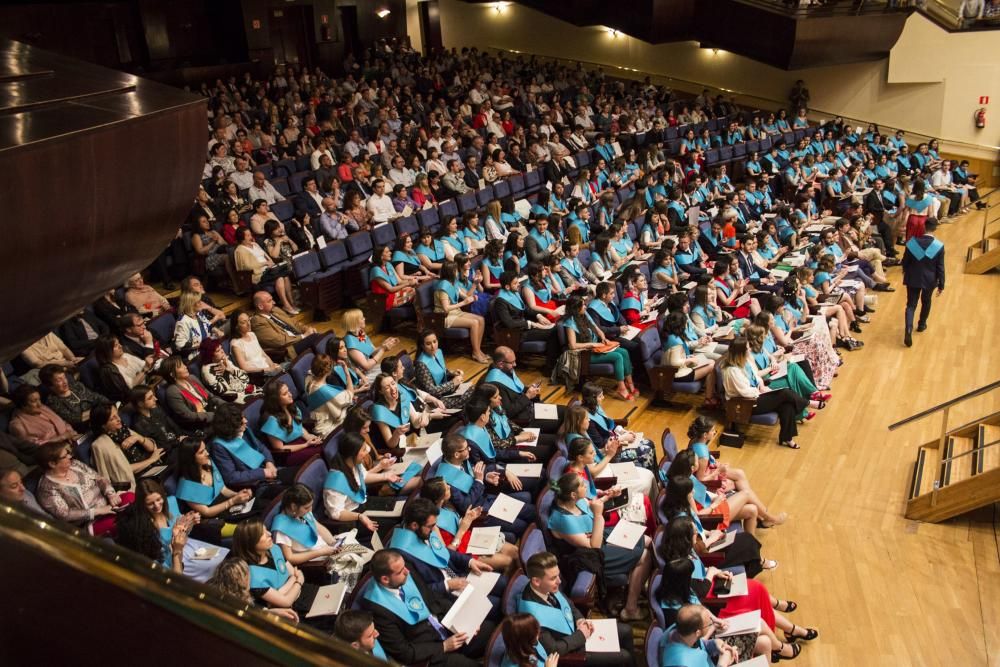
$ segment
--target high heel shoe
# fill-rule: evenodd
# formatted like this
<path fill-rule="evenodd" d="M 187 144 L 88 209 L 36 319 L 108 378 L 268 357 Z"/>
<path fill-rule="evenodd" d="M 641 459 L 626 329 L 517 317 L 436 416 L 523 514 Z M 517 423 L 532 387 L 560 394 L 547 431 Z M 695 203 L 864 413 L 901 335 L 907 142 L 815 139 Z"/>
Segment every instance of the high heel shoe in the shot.
<path fill-rule="evenodd" d="M 793 625 L 791 632 L 785 632 L 786 639 L 790 642 L 794 642 L 798 640 L 811 641 L 818 638 L 819 634 L 818 630 L 809 628 L 801 627 Z M 802 629 L 807 633 L 803 636 L 796 636 L 795 633 L 796 629 Z"/>
<path fill-rule="evenodd" d="M 776 663 L 782 660 L 792 660 L 796 658 L 801 651 L 801 646 L 793 642 L 788 642 L 786 643 L 782 643 L 778 650 L 774 651 L 771 651 L 771 662 Z M 784 650 L 785 646 L 790 646 L 792 649 L 792 656 L 787 656 L 781 655 L 781 651 Z"/>
<path fill-rule="evenodd" d="M 821 401 L 825 402 L 830 400 L 832 398 L 832 394 L 828 393 L 824 393 L 818 390 L 809 397 L 813 400 Z"/>

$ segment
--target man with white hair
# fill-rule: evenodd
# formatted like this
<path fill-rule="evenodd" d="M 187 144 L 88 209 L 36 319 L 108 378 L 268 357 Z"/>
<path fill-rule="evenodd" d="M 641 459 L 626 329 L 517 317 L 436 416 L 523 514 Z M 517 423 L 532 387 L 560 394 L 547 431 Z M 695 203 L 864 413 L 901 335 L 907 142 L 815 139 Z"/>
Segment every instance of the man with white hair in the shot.
<path fill-rule="evenodd" d="M 250 201 L 264 200 L 270 205 L 285 199 L 266 178 L 262 171 L 258 170 L 253 172 L 252 183 L 249 187 L 248 193 Z"/>

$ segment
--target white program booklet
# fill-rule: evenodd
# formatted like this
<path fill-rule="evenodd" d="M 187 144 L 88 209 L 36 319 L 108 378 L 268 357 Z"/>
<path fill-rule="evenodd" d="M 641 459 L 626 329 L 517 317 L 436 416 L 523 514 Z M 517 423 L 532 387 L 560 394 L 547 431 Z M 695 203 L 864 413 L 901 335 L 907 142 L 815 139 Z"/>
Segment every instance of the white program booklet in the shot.
<path fill-rule="evenodd" d="M 733 665 L 730 667 L 769 667 L 769 664 L 765 656 L 761 655 L 762 656 L 757 656 L 749 660 L 740 662 Z"/>
<path fill-rule="evenodd" d="M 541 477 L 542 474 L 543 464 L 539 463 L 528 463 L 524 464 L 506 464 L 506 471 L 512 473 L 519 478 L 532 477 Z"/>
<path fill-rule="evenodd" d="M 469 584 L 462 592 L 441 621 L 442 625 L 455 633 L 465 633 L 469 642 L 479 629 L 482 623 L 492 610 L 492 603 L 487 596 L 488 589 L 482 593 L 477 592 L 477 588 Z"/>
<path fill-rule="evenodd" d="M 157 476 L 168 468 L 164 465 L 159 465 L 157 466 L 152 466 L 142 473 L 141 478 L 147 478 Z"/>
<path fill-rule="evenodd" d="M 621 650 L 618 636 L 617 619 L 612 618 L 610 619 L 591 619 L 590 621 L 594 628 L 593 632 L 586 642 L 585 649 L 588 652 L 608 652 L 615 653 Z"/>
<path fill-rule="evenodd" d="M 629 550 L 633 549 L 639 540 L 643 538 L 645 531 L 645 526 L 621 519 L 607 538 L 607 543 Z"/>
<path fill-rule="evenodd" d="M 519 443 L 528 446 L 534 446 L 537 442 L 540 437 L 540 428 L 536 427 L 526 427 L 522 431 L 533 436 L 532 440 L 524 443 Z"/>
<path fill-rule="evenodd" d="M 533 407 L 535 419 L 552 420 L 557 420 L 558 418 L 557 406 L 553 404 L 539 403 L 535 403 Z"/>
<path fill-rule="evenodd" d="M 708 553 L 713 553 L 726 548 L 734 543 L 735 539 L 735 531 L 728 531 L 724 534 L 723 538 L 712 544 L 708 549 Z"/>
<path fill-rule="evenodd" d="M 620 336 L 627 340 L 633 340 L 642 331 L 638 328 L 630 325 L 628 325 L 625 333 Z"/>
<path fill-rule="evenodd" d="M 461 383 L 455 390 L 451 395 L 456 396 L 463 396 L 474 386 L 474 382 L 470 381 L 466 381 Z"/>
<path fill-rule="evenodd" d="M 342 604 L 347 590 L 346 582 L 340 582 L 336 584 L 326 585 L 319 587 L 313 602 L 305 617 L 309 618 L 319 616 L 335 615 L 339 613 Z"/>
<path fill-rule="evenodd" d="M 748 612 L 729 617 L 726 620 L 728 626 L 725 632 L 715 634 L 715 636 L 720 638 L 753 632 L 760 632 L 761 615 L 759 610 L 753 610 Z"/>
<path fill-rule="evenodd" d="M 500 534 L 500 526 L 494 526 L 492 527 L 479 527 L 472 530 L 470 539 L 468 544 L 467 553 L 474 555 L 494 555 L 497 551 L 498 540 L 502 538 Z"/>
<path fill-rule="evenodd" d="M 509 523 L 514 521 L 525 504 L 524 502 L 516 499 L 506 494 L 502 493 L 496 497 L 488 512 L 488 515 Z"/>
<path fill-rule="evenodd" d="M 483 595 L 487 595 L 494 587 L 500 578 L 501 574 L 497 572 L 483 572 L 479 574 L 470 574 L 467 578 L 467 582 Z"/>

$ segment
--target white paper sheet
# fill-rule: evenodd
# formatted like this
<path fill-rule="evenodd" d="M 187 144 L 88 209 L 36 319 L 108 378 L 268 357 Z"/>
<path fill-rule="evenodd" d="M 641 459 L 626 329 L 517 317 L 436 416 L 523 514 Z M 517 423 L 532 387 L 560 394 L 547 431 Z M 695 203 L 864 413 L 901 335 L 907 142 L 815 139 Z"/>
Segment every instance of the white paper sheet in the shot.
<path fill-rule="evenodd" d="M 533 407 L 535 419 L 548 420 L 558 420 L 558 415 L 557 406 L 553 404 L 539 403 L 535 403 Z"/>
<path fill-rule="evenodd" d="M 467 585 L 441 621 L 442 625 L 455 633 L 465 633 L 469 642 L 478 630 L 482 623 L 492 610 L 492 604 L 487 595 L 478 593 L 475 586 Z"/>
<path fill-rule="evenodd" d="M 632 550 L 645 533 L 645 526 L 625 520 L 621 520 L 614 528 L 607 538 L 607 543 L 629 550 Z"/>
<path fill-rule="evenodd" d="M 306 615 L 307 619 L 318 616 L 334 615 L 339 612 L 347 589 L 346 582 L 340 582 L 336 584 L 326 585 L 319 587 L 312 605 Z"/>
<path fill-rule="evenodd" d="M 528 463 L 524 464 L 506 464 L 506 471 L 512 473 L 519 478 L 533 477 L 541 477 L 542 473 L 543 464 L 539 463 Z"/>
<path fill-rule="evenodd" d="M 594 630 L 590 637 L 586 641 L 585 648 L 586 652 L 609 652 L 614 653 L 619 652 L 621 648 L 618 637 L 617 619 L 612 618 L 610 619 L 590 619 L 590 622 L 593 626 Z"/>
<path fill-rule="evenodd" d="M 716 594 L 717 597 L 722 598 L 736 597 L 740 596 L 747 595 L 748 591 L 747 577 L 745 573 L 738 574 L 734 574 L 731 581 L 730 592 L 727 594 Z"/>
<path fill-rule="evenodd" d="M 752 632 L 759 632 L 761 620 L 760 610 L 754 610 L 726 618 L 728 626 L 725 632 L 715 634 L 719 638 Z"/>
<path fill-rule="evenodd" d="M 364 512 L 364 515 L 373 518 L 392 518 L 401 516 L 403 507 L 405 503 L 405 500 L 397 500 L 394 504 L 392 509 L 388 511 L 378 511 L 368 510 Z"/>
<path fill-rule="evenodd" d="M 500 493 L 491 505 L 488 515 L 509 523 L 514 521 L 525 504 L 524 502 L 516 499 L 506 494 Z"/>

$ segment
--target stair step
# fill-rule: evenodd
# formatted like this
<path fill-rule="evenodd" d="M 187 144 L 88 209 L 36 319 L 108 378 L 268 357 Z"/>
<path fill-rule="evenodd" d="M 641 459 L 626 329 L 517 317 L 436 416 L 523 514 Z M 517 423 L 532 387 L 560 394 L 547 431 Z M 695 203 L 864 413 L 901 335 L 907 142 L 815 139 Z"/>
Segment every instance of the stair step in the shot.
<path fill-rule="evenodd" d="M 982 452 L 977 452 L 976 457 L 976 474 L 995 469 L 1000 467 L 1000 444 L 994 444 L 993 446 L 985 448 Z M 1000 441 L 1000 426 L 985 424 L 979 425 L 979 436 L 977 444 L 977 448 L 996 441 Z"/>
<path fill-rule="evenodd" d="M 995 249 L 1000 248 L 1000 239 L 991 238 L 987 238 L 984 242 L 986 251 L 990 251 Z"/>
<path fill-rule="evenodd" d="M 915 474 L 919 477 L 915 480 L 915 492 L 912 497 L 916 497 L 933 491 L 934 482 L 937 480 L 939 468 L 938 461 L 938 449 L 927 445 L 920 447 L 915 465 L 919 467 Z"/>
<path fill-rule="evenodd" d="M 967 454 L 973 450 L 975 443 L 974 438 L 954 436 L 949 439 L 948 457 L 951 459 L 943 461 L 944 473 L 942 477 L 942 487 L 967 479 L 972 476 L 972 456 Z"/>

